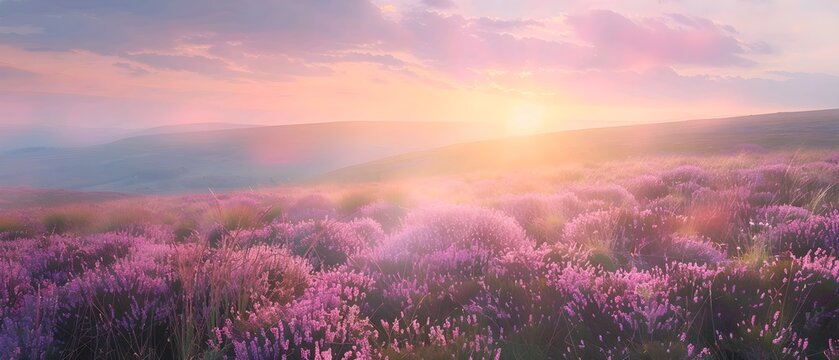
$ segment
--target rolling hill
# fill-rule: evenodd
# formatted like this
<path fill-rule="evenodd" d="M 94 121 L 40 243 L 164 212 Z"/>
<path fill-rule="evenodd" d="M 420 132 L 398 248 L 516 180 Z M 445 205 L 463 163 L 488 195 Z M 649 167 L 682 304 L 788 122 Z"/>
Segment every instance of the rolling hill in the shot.
<path fill-rule="evenodd" d="M 163 193 L 205 191 L 209 188 L 220 190 L 284 184 L 317 176 L 336 169 L 392 155 L 499 136 L 501 129 L 484 124 L 444 122 L 344 122 L 243 128 L 223 130 L 137 136 L 99 145 L 71 148 L 53 148 L 31 149 L 9 152 L 0 155 L 0 186 L 25 186 L 95 191 Z"/>
<path fill-rule="evenodd" d="M 258 127 L 261 125 L 228 123 L 191 123 L 189 124 L 185 124 L 161 126 L 153 127 L 135 131 L 129 133 L 124 137 L 132 137 L 150 135 L 154 135 L 171 134 L 193 132 L 217 131 L 222 130 L 240 129 Z"/>
<path fill-rule="evenodd" d="M 119 128 L 104 128 L 80 127 L 60 125 L 36 125 L 17 123 L 0 124 L 0 153 L 25 149 L 67 147 L 88 146 L 113 141 L 128 135 L 132 131 Z"/>
<path fill-rule="evenodd" d="M 623 159 L 630 157 L 662 154 L 675 155 L 738 151 L 744 149 L 839 148 L 839 109 L 814 111 L 779 113 L 728 118 L 699 120 L 568 131 L 545 134 L 498 139 L 453 145 L 431 150 L 408 153 L 338 170 L 323 176 L 320 180 L 330 182 L 361 181 L 378 181 L 401 177 L 432 176 L 483 170 L 513 170 L 536 166 L 546 166 Z"/>
<path fill-rule="evenodd" d="M 91 146 L 115 141 L 126 138 L 146 135 L 167 134 L 234 129 L 253 127 L 257 125 L 225 123 L 197 123 L 161 126 L 144 129 L 129 129 L 113 127 L 90 127 L 72 126 L 57 124 L 35 124 L 9 123 L 0 125 L 0 153 L 9 152 L 31 151 L 46 148 L 61 148 Z"/>

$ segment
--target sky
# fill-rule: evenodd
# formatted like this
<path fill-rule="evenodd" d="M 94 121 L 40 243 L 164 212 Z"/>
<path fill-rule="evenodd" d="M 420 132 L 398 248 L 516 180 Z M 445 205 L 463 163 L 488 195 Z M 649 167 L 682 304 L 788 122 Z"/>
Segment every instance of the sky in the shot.
<path fill-rule="evenodd" d="M 166 125 L 209 122 L 276 124 L 334 121 L 483 121 L 507 124 L 514 133 L 550 128 L 597 126 L 601 124 L 644 122 L 839 107 L 839 44 L 839 2 L 832 0 L 625 0 L 619 1 L 495 0 L 0 0 L 0 122 L 49 126 L 141 128 Z"/>

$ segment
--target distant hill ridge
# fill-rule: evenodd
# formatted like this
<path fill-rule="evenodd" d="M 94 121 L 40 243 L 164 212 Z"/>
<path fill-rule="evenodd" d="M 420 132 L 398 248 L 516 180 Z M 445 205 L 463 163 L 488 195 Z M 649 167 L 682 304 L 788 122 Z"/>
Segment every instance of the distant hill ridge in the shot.
<path fill-rule="evenodd" d="M 278 185 L 307 179 L 344 167 L 402 153 L 458 143 L 498 137 L 501 132 L 500 128 L 476 123 L 434 122 L 337 122 L 325 123 L 254 127 L 165 134 L 149 134 L 127 138 L 104 144 L 73 148 L 46 148 L 0 154 L 0 186 L 27 186 L 81 190 L 152 193 L 205 192 L 209 188 L 219 190 Z"/>

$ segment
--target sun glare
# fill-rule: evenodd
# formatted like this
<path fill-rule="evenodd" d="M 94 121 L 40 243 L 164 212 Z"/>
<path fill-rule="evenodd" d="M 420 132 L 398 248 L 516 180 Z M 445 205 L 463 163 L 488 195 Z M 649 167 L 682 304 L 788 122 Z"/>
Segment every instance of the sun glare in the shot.
<path fill-rule="evenodd" d="M 540 131 L 543 127 L 545 119 L 545 109 L 543 106 L 536 104 L 529 103 L 525 104 L 518 104 L 512 108 L 506 122 L 506 130 L 511 135 L 523 135 L 532 134 Z"/>

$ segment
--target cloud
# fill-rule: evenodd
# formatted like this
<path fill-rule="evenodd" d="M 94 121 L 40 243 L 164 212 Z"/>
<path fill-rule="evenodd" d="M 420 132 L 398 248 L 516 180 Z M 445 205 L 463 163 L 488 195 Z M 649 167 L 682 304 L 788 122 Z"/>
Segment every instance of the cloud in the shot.
<path fill-rule="evenodd" d="M 580 102 L 600 103 L 612 106 L 617 105 L 682 103 L 693 104 L 708 102 L 720 102 L 744 104 L 758 107 L 774 109 L 781 108 L 832 108 L 839 107 L 839 101 L 835 96 L 835 89 L 839 88 L 839 76 L 821 73 L 784 72 L 780 73 L 767 73 L 751 77 L 739 76 L 687 75 L 680 73 L 669 67 L 658 67 L 639 70 L 595 69 L 584 71 L 562 71 L 548 72 L 540 75 L 537 86 L 548 88 L 561 88 L 567 84 L 573 84 L 573 93 Z"/>
<path fill-rule="evenodd" d="M 746 55 L 772 51 L 767 43 L 745 43 L 737 39 L 733 28 L 701 18 L 675 14 L 657 18 L 631 19 L 615 12 L 602 10 L 568 16 L 562 26 L 570 27 L 570 39 L 547 39 L 524 35 L 524 29 L 548 26 L 536 19 L 508 19 L 468 16 L 409 8 L 393 18 L 368 0 L 245 0 L 233 3 L 222 0 L 149 0 L 141 2 L 33 0 L 0 1 L 0 20 L 6 28 L 30 30 L 0 32 L 0 42 L 28 49 L 55 51 L 83 50 L 143 64 L 151 70 L 196 72 L 214 77 L 243 77 L 262 76 L 267 80 L 328 73 L 330 64 L 350 61 L 376 63 L 386 67 L 403 69 L 407 66 L 429 67 L 450 74 L 470 74 L 483 71 L 517 71 L 526 68 L 614 68 L 687 64 L 710 66 L 740 66 L 753 64 Z M 434 8 L 451 7 L 452 1 L 424 0 L 424 4 Z M 407 61 L 405 55 L 416 60 Z"/>
<path fill-rule="evenodd" d="M 257 122 L 280 115 L 246 108 L 231 108 L 218 99 L 226 98 L 217 94 L 210 94 L 198 89 L 190 92 L 190 97 L 177 97 L 172 93 L 156 99 L 124 97 L 116 95 L 110 96 L 97 96 L 78 94 L 8 91 L 0 89 L 0 118 L 13 122 L 50 124 L 75 126 L 141 128 L 147 126 L 202 122 L 222 122 L 237 119 L 245 119 Z"/>
<path fill-rule="evenodd" d="M 427 6 L 440 9 L 452 8 L 456 6 L 453 0 L 422 0 L 422 3 Z"/>
<path fill-rule="evenodd" d="M 124 70 L 135 76 L 141 76 L 151 74 L 151 72 L 140 66 L 125 62 L 118 62 L 113 64 L 114 67 Z"/>
<path fill-rule="evenodd" d="M 425 11 L 405 13 L 400 24 L 404 34 L 404 39 L 401 44 L 415 56 L 422 58 L 431 66 L 449 73 L 453 73 L 474 70 L 521 70 L 526 68 L 533 69 L 543 67 L 576 66 L 582 63 L 581 58 L 586 56 L 582 48 L 571 43 L 514 35 L 495 29 L 487 29 L 487 20 L 469 18 L 458 15 L 449 15 Z"/>
<path fill-rule="evenodd" d="M 305 59 L 309 57 L 373 46 L 386 40 L 389 34 L 395 33 L 392 22 L 383 17 L 380 9 L 366 0 L 313 0 L 307 1 L 285 0 L 246 0 L 233 3 L 222 0 L 153 0 L 134 2 L 87 0 L 70 1 L 50 0 L 25 0 L 21 1 L 0 1 L 0 22 L 7 28 L 32 28 L 38 31 L 19 32 L 0 32 L 0 42 L 31 50 L 54 51 L 86 50 L 98 54 L 130 58 L 133 53 L 144 52 L 168 55 L 145 59 L 149 66 L 160 65 L 160 69 L 205 72 L 211 75 L 233 75 L 228 66 L 209 60 L 210 56 L 180 51 L 185 48 L 212 51 L 217 47 L 230 48 L 235 47 L 237 56 L 223 59 L 229 63 L 244 62 L 241 67 L 248 67 L 247 61 L 257 56 L 282 54 L 290 58 Z M 273 68 L 274 71 L 291 71 L 297 68 Z M 191 60 L 197 66 L 186 66 L 187 60 Z"/>
<path fill-rule="evenodd" d="M 474 24 L 482 28 L 492 30 L 508 30 L 525 28 L 533 26 L 537 26 L 544 25 L 540 22 L 532 19 L 514 19 L 510 20 L 504 19 L 481 17 L 474 21 Z"/>
<path fill-rule="evenodd" d="M 37 76 L 37 74 L 26 70 L 20 69 L 13 67 L 7 66 L 0 64 L 0 80 L 9 79 L 15 79 L 28 78 Z"/>
<path fill-rule="evenodd" d="M 219 75 L 229 75 L 233 76 L 239 72 L 232 69 L 230 64 L 222 60 L 200 55 L 179 55 L 148 53 L 124 55 L 129 60 L 144 64 L 153 68 L 164 70 L 197 72 L 201 73 Z"/>
<path fill-rule="evenodd" d="M 407 63 L 391 55 L 385 54 L 375 54 L 360 52 L 351 52 L 334 56 L 331 61 L 338 62 L 346 62 L 369 63 L 377 64 L 391 68 L 400 68 L 405 67 Z"/>
<path fill-rule="evenodd" d="M 737 39 L 734 29 L 705 19 L 676 14 L 665 17 L 634 20 L 609 10 L 595 10 L 582 14 L 569 16 L 566 21 L 572 28 L 576 36 L 591 46 L 598 66 L 633 65 L 653 66 L 683 64 L 690 64 L 712 66 L 745 66 L 755 64 L 745 56 L 754 50 L 765 52 L 770 50 L 767 44 L 745 44 Z"/>

